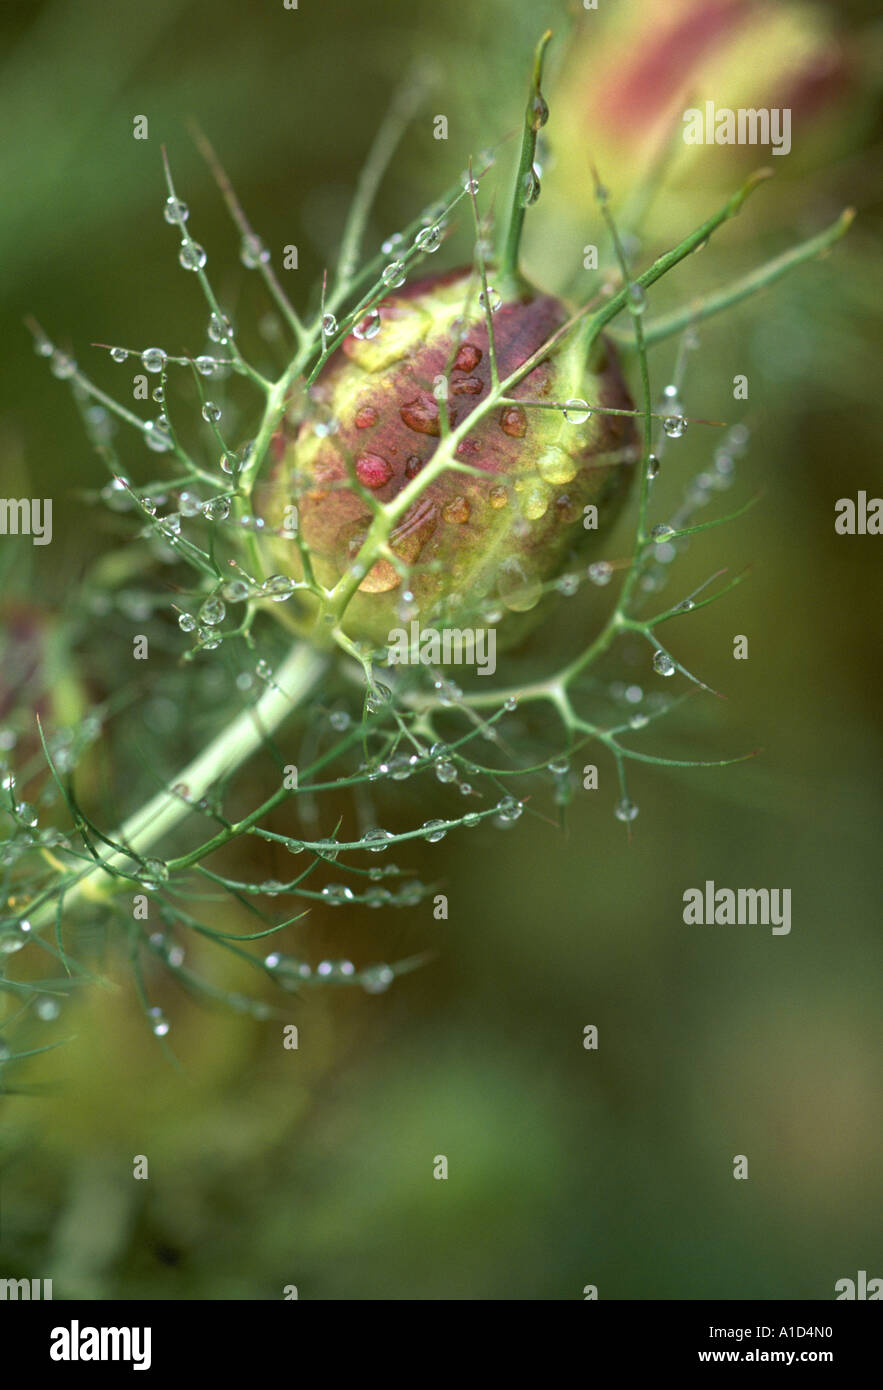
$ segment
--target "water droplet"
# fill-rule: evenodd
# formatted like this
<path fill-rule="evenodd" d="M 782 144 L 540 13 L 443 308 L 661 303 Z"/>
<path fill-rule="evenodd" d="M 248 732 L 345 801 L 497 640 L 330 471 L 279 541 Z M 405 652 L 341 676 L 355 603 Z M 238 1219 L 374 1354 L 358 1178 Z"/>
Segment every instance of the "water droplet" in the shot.
<path fill-rule="evenodd" d="M 517 697 L 509 697 L 505 700 L 503 708 L 508 712 L 514 712 L 517 708 Z"/>
<path fill-rule="evenodd" d="M 258 236 L 250 233 L 243 237 L 240 249 L 240 258 L 242 265 L 249 269 L 256 269 L 259 265 L 268 263 L 270 259 L 270 253 Z"/>
<path fill-rule="evenodd" d="M 367 845 L 371 852 L 378 853 L 384 852 L 388 847 L 389 842 L 393 840 L 394 837 L 392 833 L 382 828 L 374 828 L 367 831 L 362 838 L 364 843 Z"/>
<path fill-rule="evenodd" d="M 163 423 L 164 417 L 160 416 L 157 420 L 148 422 L 144 430 L 144 438 L 148 448 L 153 452 L 162 453 L 169 452 L 173 447 L 167 423 Z"/>
<path fill-rule="evenodd" d="M 259 659 L 255 667 L 255 671 L 260 680 L 266 681 L 270 681 L 273 674 L 272 666 L 264 659 Z"/>
<path fill-rule="evenodd" d="M 322 331 L 326 337 L 332 337 L 337 333 L 338 327 L 337 317 L 332 313 L 328 312 L 323 315 L 322 320 Z"/>
<path fill-rule="evenodd" d="M 524 437 L 527 431 L 527 418 L 524 409 L 518 405 L 505 407 L 501 413 L 500 426 L 503 432 L 511 437 L 520 438 Z"/>
<path fill-rule="evenodd" d="M 404 237 L 402 233 L 396 232 L 384 241 L 381 246 L 381 250 L 384 255 L 392 254 L 397 249 L 404 244 Z"/>
<path fill-rule="evenodd" d="M 447 784 L 457 781 L 457 770 L 454 764 L 448 760 L 443 758 L 436 761 L 435 766 L 435 774 L 440 783 Z"/>
<path fill-rule="evenodd" d="M 674 415 L 663 419 L 663 429 L 666 435 L 670 438 L 676 439 L 682 437 L 685 433 L 687 429 L 687 420 L 681 415 Z"/>
<path fill-rule="evenodd" d="M 542 594 L 542 584 L 539 579 L 529 577 L 518 560 L 511 556 L 501 564 L 497 574 L 497 586 L 501 600 L 510 611 L 525 612 L 536 606 Z"/>
<path fill-rule="evenodd" d="M 587 574 L 588 579 L 594 584 L 600 587 L 605 586 L 610 583 L 614 573 L 613 566 L 610 562 L 604 561 L 599 561 L 592 564 L 588 567 Z"/>
<path fill-rule="evenodd" d="M 167 356 L 165 352 L 161 348 L 153 347 L 145 350 L 141 355 L 141 362 L 146 371 L 153 373 L 157 373 L 161 372 L 166 362 Z"/>
<path fill-rule="evenodd" d="M 57 379 L 64 380 L 69 379 L 76 373 L 77 367 L 75 360 L 71 357 L 55 349 L 52 354 L 50 361 L 50 370 Z"/>
<path fill-rule="evenodd" d="M 380 331 L 381 323 L 379 311 L 375 308 L 368 311 L 364 318 L 352 328 L 352 336 L 359 341 L 373 339 Z"/>
<path fill-rule="evenodd" d="M 627 301 L 630 312 L 634 315 L 640 315 L 644 313 L 647 305 L 647 297 L 644 288 L 635 281 L 629 285 L 627 293 Z"/>
<path fill-rule="evenodd" d="M 551 445 L 542 451 L 537 460 L 536 467 L 541 478 L 547 483 L 554 486 L 562 485 L 571 482 L 577 474 L 577 464 L 563 448 L 557 445 Z"/>
<path fill-rule="evenodd" d="M 126 349 L 119 347 L 112 347 L 110 350 L 110 356 L 113 361 L 118 364 L 125 362 L 129 355 Z"/>
<path fill-rule="evenodd" d="M 440 436 L 439 407 L 434 397 L 427 395 L 420 397 L 416 397 L 404 404 L 400 409 L 400 415 L 404 423 L 415 432 L 433 436 Z"/>
<path fill-rule="evenodd" d="M 578 591 L 579 585 L 579 575 L 571 573 L 562 576 L 557 580 L 555 586 L 557 591 L 566 597 L 573 596 Z"/>
<path fill-rule="evenodd" d="M 659 476 L 661 466 L 659 458 L 654 453 L 648 454 L 647 465 L 647 473 L 648 479 L 652 481 Z"/>
<path fill-rule="evenodd" d="M 473 194 L 477 194 L 479 190 L 479 185 L 478 180 L 474 178 L 467 172 L 463 177 L 462 182 L 462 186 L 467 193 Z"/>
<path fill-rule="evenodd" d="M 496 810 L 497 819 L 506 824 L 515 822 L 523 813 L 523 803 L 510 796 L 506 796 L 497 803 Z"/>
<path fill-rule="evenodd" d="M 676 665 L 672 658 L 665 652 L 660 649 L 655 652 L 652 659 L 652 664 L 655 671 L 660 675 L 664 677 L 669 677 L 673 675 L 676 669 Z"/>
<path fill-rule="evenodd" d="M 442 515 L 445 521 L 455 524 L 462 524 L 469 520 L 470 514 L 470 504 L 465 496 L 459 495 L 454 498 L 443 508 Z"/>
<path fill-rule="evenodd" d="M 38 1018 L 42 1021 L 48 1022 L 57 1019 L 60 1013 L 60 1005 L 58 1001 L 50 997 L 42 997 L 35 1003 L 35 1012 Z"/>
<path fill-rule="evenodd" d="M 422 827 L 426 840 L 430 843 L 436 843 L 442 840 L 447 832 L 447 827 L 445 821 L 438 819 L 432 819 L 424 822 Z"/>
<path fill-rule="evenodd" d="M 508 490 L 503 486 L 495 486 L 490 491 L 488 495 L 488 501 L 492 508 L 497 509 L 501 509 L 507 505 L 508 501 Z"/>
<path fill-rule="evenodd" d="M 261 593 L 269 598 L 274 602 L 285 602 L 290 598 L 297 588 L 296 581 L 289 577 L 281 574 L 274 574 L 264 581 L 260 587 Z"/>
<path fill-rule="evenodd" d="M 194 631 L 197 625 L 196 620 L 190 613 L 182 612 L 178 618 L 178 624 L 180 629 L 185 632 L 189 632 Z"/>
<path fill-rule="evenodd" d="M 207 263 L 207 253 L 199 243 L 183 241 L 179 250 L 179 263 L 184 269 L 195 272 L 200 271 Z"/>
<path fill-rule="evenodd" d="M 199 621 L 206 626 L 215 626 L 221 623 L 226 615 L 226 608 L 221 599 L 213 596 L 206 600 L 201 606 L 198 613 Z"/>
<path fill-rule="evenodd" d="M 392 968 L 386 964 L 379 963 L 365 968 L 362 972 L 360 977 L 362 986 L 366 993 L 373 994 L 379 994 L 385 992 L 391 985 L 395 977 Z M 379 892 L 384 890 L 374 890 Z M 387 899 L 391 896 L 387 894 Z"/>
<path fill-rule="evenodd" d="M 481 349 L 472 344 L 464 343 L 459 348 L 453 363 L 453 370 L 469 373 L 473 373 L 482 359 L 483 354 Z"/>
<path fill-rule="evenodd" d="M 633 729 L 637 730 L 643 728 L 648 724 L 649 720 L 647 715 L 643 713 L 636 713 L 629 719 L 629 726 Z"/>
<path fill-rule="evenodd" d="M 224 495 L 207 500 L 202 506 L 202 513 L 209 521 L 222 521 L 229 517 L 231 506 L 230 499 Z"/>
<path fill-rule="evenodd" d="M 352 721 L 349 713 L 344 710 L 338 710 L 332 712 L 329 716 L 329 722 L 332 728 L 339 732 L 345 732 L 350 726 Z"/>
<path fill-rule="evenodd" d="M 403 262 L 399 260 L 394 260 L 384 268 L 381 277 L 382 283 L 386 286 L 392 288 L 400 286 L 405 281 L 405 266 Z"/>
<path fill-rule="evenodd" d="M 181 225 L 187 221 L 189 214 L 188 206 L 182 201 L 170 195 L 165 201 L 163 212 L 165 220 L 171 225 Z"/>
<path fill-rule="evenodd" d="M 220 420 L 222 413 L 221 408 L 215 403 L 210 401 L 206 401 L 202 408 L 202 417 L 208 423 L 215 423 Z"/>
<path fill-rule="evenodd" d="M 544 98 L 540 92 L 536 92 L 530 101 L 530 127 L 532 131 L 536 132 L 546 125 L 549 118 L 549 108 Z"/>
<path fill-rule="evenodd" d="M 479 304 L 483 309 L 487 309 L 493 314 L 502 306 L 502 298 L 494 288 L 493 286 L 488 285 L 487 290 L 483 290 L 479 293 L 478 300 Z"/>
<path fill-rule="evenodd" d="M 156 404 L 164 404 L 165 394 L 162 386 L 157 386 L 151 393 L 151 397 Z"/>
<path fill-rule="evenodd" d="M 365 703 L 369 713 L 375 713 L 386 707 L 392 699 L 392 690 L 382 683 L 376 682 L 367 694 Z"/>
<path fill-rule="evenodd" d="M 520 188 L 520 202 L 523 207 L 533 206 L 538 200 L 541 192 L 541 181 L 535 168 L 531 168 L 523 176 Z"/>
<path fill-rule="evenodd" d="M 357 460 L 355 468 L 356 474 L 360 482 L 367 488 L 374 490 L 382 487 L 389 482 L 393 475 L 393 468 L 382 455 L 371 453 L 365 453 Z"/>
<path fill-rule="evenodd" d="M 353 891 L 348 886 L 339 884 L 328 884 L 322 890 L 322 897 L 328 902 L 334 905 L 340 905 L 352 901 L 354 897 Z M 323 962 L 318 968 L 318 973 L 322 973 L 322 965 L 327 964 Z"/>
<path fill-rule="evenodd" d="M 564 418 L 570 423 L 576 425 L 582 424 L 590 419 L 592 412 L 587 402 L 579 398 L 573 398 L 566 401 L 563 411 Z"/>
<path fill-rule="evenodd" d="M 169 1023 L 164 1014 L 163 1010 L 158 1006 L 153 1006 L 148 1010 L 148 1014 L 151 1021 L 151 1026 L 153 1033 L 157 1036 L 162 1037 L 167 1035 L 170 1027 Z"/>
<path fill-rule="evenodd" d="M 210 316 L 207 332 L 210 340 L 219 344 L 225 344 L 235 335 L 231 322 L 225 315 L 212 312 Z"/>
<path fill-rule="evenodd" d="M 140 873 L 142 883 L 146 886 L 155 886 L 169 879 L 169 869 L 163 861 L 155 858 L 149 858 L 144 860 Z"/>
<path fill-rule="evenodd" d="M 30 939 L 31 925 L 26 919 L 19 922 L 0 927 L 0 954 L 9 955 L 16 953 L 24 947 Z"/>
<path fill-rule="evenodd" d="M 359 408 L 354 417 L 354 424 L 357 429 L 364 429 L 369 428 L 376 424 L 378 419 L 378 412 L 370 405 Z"/>
<path fill-rule="evenodd" d="M 651 528 L 650 535 L 651 539 L 656 542 L 665 542 L 671 539 L 676 533 L 674 528 L 670 525 L 666 523 L 660 523 Z"/>
<path fill-rule="evenodd" d="M 622 798 L 616 805 L 614 809 L 614 814 L 617 819 L 624 823 L 630 823 L 638 816 L 638 807 L 627 798 Z"/>
<path fill-rule="evenodd" d="M 195 360 L 194 364 L 198 372 L 205 377 L 209 377 L 215 374 L 219 365 L 216 359 L 209 355 L 200 355 Z"/>

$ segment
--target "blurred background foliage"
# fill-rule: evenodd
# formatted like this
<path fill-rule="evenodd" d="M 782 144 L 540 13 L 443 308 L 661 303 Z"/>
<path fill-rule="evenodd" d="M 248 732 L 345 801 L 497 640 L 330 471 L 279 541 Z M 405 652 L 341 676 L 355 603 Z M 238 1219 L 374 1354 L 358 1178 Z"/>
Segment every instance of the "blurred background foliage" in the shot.
<path fill-rule="evenodd" d="M 879 539 L 834 536 L 834 499 L 879 490 L 879 150 L 875 122 L 881 32 L 870 4 L 600 2 L 597 14 L 563 3 L 318 2 L 161 0 L 109 8 L 98 0 L 58 0 L 2 9 L 0 288 L 4 318 L 0 461 L 4 494 L 55 497 L 55 541 L 3 581 L 55 610 L 114 535 L 78 491 L 104 481 L 65 393 L 33 354 L 20 318 L 29 311 L 107 387 L 120 384 L 93 341 L 190 349 L 205 317 L 163 222 L 159 145 L 165 142 L 222 297 L 244 320 L 256 295 L 237 259 L 235 237 L 186 128 L 193 116 L 211 136 L 267 244 L 300 246 L 297 284 L 309 287 L 331 256 L 368 143 L 407 64 L 427 65 L 437 84 L 395 161 L 368 233 L 373 246 L 445 189 L 471 155 L 518 126 L 529 54 L 543 24 L 554 26 L 543 195 L 528 221 L 527 266 L 541 284 L 578 293 L 583 244 L 602 239 L 588 184 L 593 159 L 619 207 L 686 101 L 775 106 L 803 93 L 788 159 L 728 148 L 677 153 L 644 222 L 641 256 L 665 247 L 721 202 L 754 163 L 771 162 L 778 177 L 724 233 L 652 295 L 650 313 L 693 298 L 828 223 L 847 202 L 860 211 L 852 233 L 831 255 L 705 328 L 684 389 L 690 413 L 751 424 L 752 442 L 733 499 L 764 485 L 765 499 L 745 519 L 699 540 L 680 567 L 684 594 L 722 564 L 754 573 L 730 598 L 678 626 L 674 654 L 729 697 L 692 699 L 679 725 L 659 725 L 652 750 L 708 758 L 762 746 L 759 758 L 724 771 L 633 772 L 630 792 L 641 808 L 631 844 L 611 814 L 614 770 L 601 759 L 601 790 L 578 793 L 562 834 L 549 803 L 507 832 L 478 829 L 408 856 L 450 896 L 450 921 L 432 924 L 428 903 L 395 916 L 314 908 L 303 931 L 311 955 L 395 956 L 430 941 L 439 956 L 382 997 L 313 993 L 298 1006 L 299 1051 L 282 1050 L 279 1026 L 204 1008 L 168 990 L 176 1068 L 157 1049 L 112 942 L 94 945 L 117 989 L 92 991 L 56 1025 L 77 1040 L 30 1068 L 31 1081 L 62 1078 L 56 1092 L 4 1102 L 2 1276 L 54 1277 L 56 1298 L 279 1298 L 286 1283 L 318 1298 L 577 1298 L 593 1282 L 603 1298 L 832 1298 L 835 1279 L 878 1267 L 880 1225 L 878 629 Z M 777 939 L 761 928 L 685 928 L 682 891 L 709 878 L 724 886 L 792 887 L 793 932 Z M 711 450 L 698 427 L 669 451 L 654 501 L 661 516 Z M 407 783 L 380 823 L 458 812 L 445 788 Z M 129 790 L 147 783 L 118 740 L 103 776 Z M 544 638 L 553 658 L 587 617 L 568 605 Z M 675 348 L 662 346 L 650 358 L 657 391 L 670 373 Z M 150 1181 L 132 1181 L 133 1155 L 150 1157 Z M 747 373 L 749 402 L 732 401 L 732 377 Z M 749 661 L 732 661 L 734 634 L 749 635 Z M 748 1155 L 750 1181 L 733 1182 L 733 1155 Z M 433 114 L 448 115 L 449 142 L 432 140 Z M 132 140 L 134 115 L 149 116 L 150 140 Z M 585 1024 L 600 1028 L 599 1052 L 582 1049 Z M 449 1158 L 449 1181 L 431 1179 L 437 1153 Z M 229 905 L 215 924 L 242 929 Z"/>

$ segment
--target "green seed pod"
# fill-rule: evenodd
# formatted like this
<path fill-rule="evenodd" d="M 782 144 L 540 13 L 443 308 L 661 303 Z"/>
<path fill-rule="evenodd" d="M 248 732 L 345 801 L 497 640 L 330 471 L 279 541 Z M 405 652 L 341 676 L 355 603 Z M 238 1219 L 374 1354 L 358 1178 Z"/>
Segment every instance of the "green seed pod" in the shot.
<path fill-rule="evenodd" d="M 491 344 L 474 271 L 455 271 L 414 284 L 388 297 L 343 342 L 305 398 L 294 404 L 275 439 L 275 461 L 264 496 L 263 515 L 279 530 L 287 507 L 297 506 L 300 540 L 309 552 L 316 580 L 330 588 L 353 567 L 378 512 L 401 499 L 388 538 L 388 552 L 366 569 L 344 614 L 343 627 L 351 638 L 382 645 L 401 620 L 402 599 L 423 624 L 504 623 L 501 641 L 515 640 L 537 620 L 543 588 L 569 566 L 584 559 L 607 532 L 626 495 L 637 455 L 635 426 L 629 416 L 603 413 L 633 408 L 610 345 L 596 347 L 591 371 L 574 331 L 549 342 L 571 315 L 563 301 L 527 287 L 494 309 L 492 339 L 501 382 L 536 356 L 536 364 L 499 402 L 481 410 L 492 391 Z M 293 539 L 280 539 L 281 565 L 293 574 L 301 571 L 300 549 Z M 433 459 L 444 446 L 447 466 L 433 469 Z M 449 464 L 466 464 L 474 473 L 458 471 Z M 512 622 L 508 614 L 532 615 Z"/>

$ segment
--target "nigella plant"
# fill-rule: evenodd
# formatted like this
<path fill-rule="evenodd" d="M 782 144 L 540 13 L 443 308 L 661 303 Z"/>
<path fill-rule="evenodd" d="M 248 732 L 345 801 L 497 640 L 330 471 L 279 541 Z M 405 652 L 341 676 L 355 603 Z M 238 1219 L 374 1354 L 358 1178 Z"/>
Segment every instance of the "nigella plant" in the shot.
<path fill-rule="evenodd" d="M 60 676 L 33 686 L 59 613 L 10 618 L 0 679 L 3 726 L 3 1063 L 46 1048 L 39 1024 L 63 1016 L 66 996 L 102 972 L 94 934 L 124 941 L 147 1024 L 160 1039 L 169 1034 L 168 982 L 260 1017 L 292 1017 L 300 992 L 328 985 L 379 993 L 427 959 L 425 940 L 382 955 L 364 931 L 357 960 L 312 958 L 303 945 L 307 916 L 319 906 L 445 919 L 446 886 L 408 868 L 409 851 L 462 831 L 464 844 L 533 817 L 566 819 L 568 802 L 590 789 L 630 835 L 638 810 L 626 781 L 630 763 L 721 767 L 728 761 L 673 758 L 664 748 L 665 716 L 705 679 L 679 656 L 678 630 L 691 613 L 722 599 L 740 580 L 716 563 L 699 587 L 678 584 L 678 556 L 757 500 L 743 494 L 728 512 L 720 504 L 749 445 L 745 424 L 702 418 L 699 325 L 830 247 L 851 215 L 740 280 L 666 314 L 653 314 L 654 285 L 726 227 L 766 175 L 761 170 L 656 260 L 637 261 L 638 197 L 615 219 L 605 184 L 617 171 L 591 169 L 600 255 L 584 303 L 569 304 L 526 281 L 519 264 L 523 224 L 541 193 L 537 139 L 550 114 L 541 87 L 547 33 L 535 52 L 511 192 L 497 186 L 496 151 L 466 159 L 458 182 L 379 247 L 365 247 L 367 221 L 397 139 L 420 96 L 410 85 L 396 101 L 369 155 L 337 255 L 307 307 L 295 308 L 207 140 L 198 137 L 241 239 L 241 262 L 265 285 L 273 326 L 258 355 L 223 297 L 167 161 L 164 213 L 183 278 L 201 291 L 207 342 L 189 354 L 122 343 L 104 347 L 115 364 L 135 366 L 156 406 L 148 416 L 120 404 L 33 322 L 36 350 L 67 385 L 109 478 L 97 497 L 124 543 L 98 559 L 69 601 Z M 707 434 L 707 463 L 670 514 L 657 515 L 652 496 L 660 469 L 679 471 L 678 442 L 688 430 Z M 562 657 L 545 637 L 565 604 L 580 612 Z M 255 986 L 234 991 L 213 966 L 219 952 L 232 952 Z M 672 338 L 678 345 L 674 371 L 654 383 L 650 349 Z M 134 710 L 141 713 L 138 775 L 122 774 Z"/>

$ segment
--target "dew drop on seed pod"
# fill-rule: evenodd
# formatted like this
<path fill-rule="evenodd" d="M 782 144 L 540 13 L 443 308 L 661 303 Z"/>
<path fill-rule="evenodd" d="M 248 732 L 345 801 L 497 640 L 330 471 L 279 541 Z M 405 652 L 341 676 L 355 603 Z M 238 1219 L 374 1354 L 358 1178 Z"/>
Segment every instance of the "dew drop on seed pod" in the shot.
<path fill-rule="evenodd" d="M 129 355 L 126 349 L 119 347 L 113 347 L 108 351 L 111 358 L 115 363 L 120 364 L 126 361 Z"/>
<path fill-rule="evenodd" d="M 617 819 L 624 823 L 630 823 L 638 816 L 638 807 L 627 798 L 622 798 L 616 805 L 614 809 L 614 814 Z"/>
<path fill-rule="evenodd" d="M 198 614 L 200 622 L 207 626 L 216 626 L 222 622 L 226 614 L 226 609 L 224 604 L 219 598 L 211 597 L 202 604 Z"/>
<path fill-rule="evenodd" d="M 428 843 L 436 843 L 442 840 L 447 832 L 447 827 L 445 821 L 438 819 L 432 819 L 423 823 L 421 828 Z"/>
<path fill-rule="evenodd" d="M 363 989 L 369 994 L 379 994 L 385 992 L 390 986 L 394 979 L 394 972 L 391 967 L 385 964 L 376 964 L 365 968 L 361 973 L 360 980 Z"/>
<path fill-rule="evenodd" d="M 535 168 L 530 168 L 523 176 L 520 187 L 520 202 L 523 207 L 533 206 L 538 201 L 541 190 L 541 182 Z"/>
<path fill-rule="evenodd" d="M 457 771 L 455 765 L 447 759 L 439 759 L 435 764 L 435 773 L 438 781 L 444 784 L 451 783 L 457 780 Z"/>
<path fill-rule="evenodd" d="M 654 526 L 650 532 L 650 536 L 653 541 L 658 543 L 668 541 L 676 534 L 674 528 L 670 525 L 666 523 L 661 523 Z"/>
<path fill-rule="evenodd" d="M 203 419 L 208 423 L 215 423 L 221 419 L 222 412 L 220 407 L 212 401 L 206 401 L 201 410 Z"/>
<path fill-rule="evenodd" d="M 374 853 L 380 853 L 385 851 L 388 847 L 389 843 L 394 838 L 392 833 L 382 828 L 377 828 L 369 829 L 362 837 L 363 843 Z"/>
<path fill-rule="evenodd" d="M 37 1016 L 41 1021 L 48 1022 L 53 1021 L 59 1017 L 60 1011 L 60 1004 L 56 999 L 44 997 L 39 999 L 35 1005 L 35 1012 Z"/>
<path fill-rule="evenodd" d="M 375 308 L 370 310 L 360 322 L 353 327 L 352 332 L 353 337 L 360 341 L 373 339 L 380 331 L 381 323 L 379 311 Z"/>
<path fill-rule="evenodd" d="M 214 374 L 218 365 L 217 361 L 213 356 L 207 355 L 200 355 L 195 359 L 194 364 L 198 372 L 203 376 L 208 377 Z"/>
<path fill-rule="evenodd" d="M 420 251 L 428 254 L 432 254 L 439 249 L 442 239 L 442 233 L 439 225 L 430 225 L 417 232 L 414 239 L 414 245 Z"/>
<path fill-rule="evenodd" d="M 387 705 L 392 700 L 392 692 L 389 687 L 381 683 L 377 682 L 368 693 L 366 699 L 366 707 L 369 713 L 376 713 Z"/>
<path fill-rule="evenodd" d="M 505 823 L 514 823 L 523 814 L 523 803 L 510 796 L 506 796 L 499 801 L 496 807 L 496 812 L 497 818 Z"/>
<path fill-rule="evenodd" d="M 644 313 L 647 303 L 647 297 L 644 288 L 635 281 L 629 285 L 627 293 L 627 302 L 630 312 L 635 315 L 640 315 Z"/>
<path fill-rule="evenodd" d="M 164 417 L 160 417 L 156 420 L 148 422 L 143 432 L 146 445 L 151 451 L 159 453 L 169 452 L 172 448 L 172 442 L 168 430 L 167 423 L 162 423 Z"/>
<path fill-rule="evenodd" d="M 170 1025 L 164 1014 L 162 1009 L 158 1006 L 154 1006 L 148 1010 L 152 1030 L 155 1035 L 160 1037 L 168 1035 Z"/>
<path fill-rule="evenodd" d="M 219 344 L 226 344 L 234 335 L 231 322 L 226 316 L 211 312 L 207 332 L 210 340 Z"/>
<path fill-rule="evenodd" d="M 678 415 L 666 417 L 663 421 L 663 430 L 668 437 L 673 439 L 680 438 L 684 435 L 687 429 L 687 422 L 684 416 Z"/>
<path fill-rule="evenodd" d="M 186 222 L 189 216 L 189 208 L 184 202 L 173 196 L 169 196 L 165 201 L 163 212 L 165 220 L 171 225 L 181 225 Z"/>
<path fill-rule="evenodd" d="M 381 277 L 382 282 L 386 287 L 395 288 L 401 285 L 405 279 L 405 266 L 403 262 L 399 260 L 395 260 L 386 266 L 383 271 Z"/>
<path fill-rule="evenodd" d="M 504 702 L 503 709 L 508 712 L 514 712 L 517 708 L 517 701 L 516 697 L 508 697 Z"/>
<path fill-rule="evenodd" d="M 347 885 L 335 884 L 328 884 L 322 890 L 322 896 L 324 900 L 335 905 L 340 905 L 352 901 L 354 897 L 353 891 Z M 321 965 L 319 969 L 321 972 Z"/>
<path fill-rule="evenodd" d="M 466 796 L 472 795 L 473 791 L 471 784 L 464 782 L 461 783 L 459 788 L 461 795 Z"/>
<path fill-rule="evenodd" d="M 648 455 L 647 464 L 647 475 L 649 480 L 655 480 L 659 475 L 661 466 L 659 458 L 652 453 Z"/>
<path fill-rule="evenodd" d="M 56 349 L 52 354 L 50 361 L 50 370 L 55 377 L 61 380 L 68 379 L 74 375 L 77 369 L 74 359 Z"/>
<path fill-rule="evenodd" d="M 486 293 L 484 289 L 479 293 L 478 300 L 479 304 L 482 308 L 494 313 L 501 307 L 503 300 L 493 286 L 488 285 Z"/>
<path fill-rule="evenodd" d="M 231 505 L 229 499 L 226 495 L 207 500 L 202 506 L 202 513 L 209 521 L 224 521 L 230 514 Z"/>
<path fill-rule="evenodd" d="M 180 614 L 178 618 L 178 624 L 180 629 L 185 632 L 189 632 L 194 631 L 197 625 L 196 620 L 191 614 L 185 612 Z"/>
<path fill-rule="evenodd" d="M 462 186 L 467 193 L 473 194 L 477 194 L 479 190 L 479 184 L 477 179 L 471 177 L 468 172 L 463 177 L 462 182 Z"/>
<path fill-rule="evenodd" d="M 338 327 L 336 316 L 331 313 L 325 313 L 322 318 L 322 330 L 326 337 L 335 335 L 337 331 Z"/>
<path fill-rule="evenodd" d="M 207 264 L 207 255 L 205 249 L 196 242 L 181 242 L 178 259 L 180 264 L 184 269 L 195 272 L 201 270 Z"/>
<path fill-rule="evenodd" d="M 676 667 L 675 663 L 671 657 L 665 652 L 661 650 L 657 650 L 654 654 L 652 660 L 652 664 L 656 673 L 664 677 L 668 677 L 674 674 Z"/>
<path fill-rule="evenodd" d="M 153 373 L 161 372 L 167 360 L 167 354 L 160 348 L 152 347 L 142 351 L 141 358 L 141 362 L 146 371 Z"/>
<path fill-rule="evenodd" d="M 568 758 L 561 758 L 550 761 L 547 765 L 548 771 L 556 777 L 566 776 L 570 770 L 570 764 Z"/>
<path fill-rule="evenodd" d="M 158 404 L 164 404 L 165 394 L 162 386 L 158 386 L 151 391 L 151 396 L 154 402 Z"/>
<path fill-rule="evenodd" d="M 588 421 L 592 413 L 586 401 L 579 398 L 572 398 L 566 402 L 563 411 L 564 418 L 571 424 L 579 425 Z"/>
<path fill-rule="evenodd" d="M 270 254 L 259 237 L 253 234 L 248 234 L 243 237 L 240 249 L 240 261 L 247 269 L 255 269 L 261 264 L 267 264 L 270 259 Z"/>
<path fill-rule="evenodd" d="M 381 250 L 384 255 L 392 254 L 397 249 L 404 244 L 404 237 L 401 232 L 396 232 L 384 241 L 381 246 Z"/>
<path fill-rule="evenodd" d="M 261 586 L 261 593 L 268 597 L 274 602 L 286 602 L 296 590 L 296 581 L 287 576 L 279 574 L 273 574 Z"/>

